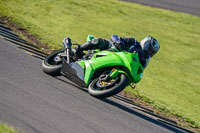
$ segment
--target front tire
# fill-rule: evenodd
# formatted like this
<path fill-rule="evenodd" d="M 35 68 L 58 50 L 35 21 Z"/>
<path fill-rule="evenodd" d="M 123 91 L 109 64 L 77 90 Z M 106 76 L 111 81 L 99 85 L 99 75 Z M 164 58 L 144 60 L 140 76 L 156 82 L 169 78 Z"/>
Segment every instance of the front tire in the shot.
<path fill-rule="evenodd" d="M 125 74 L 121 74 L 119 75 L 118 76 L 118 81 L 113 85 L 112 83 L 112 85 L 105 88 L 98 87 L 98 85 L 97 85 L 99 81 L 99 79 L 98 78 L 93 80 L 90 84 L 88 88 L 88 90 L 89 94 L 95 97 L 99 98 L 103 98 L 111 96 L 116 94 L 123 90 L 127 85 L 128 83 L 128 79 L 126 75 Z"/>
<path fill-rule="evenodd" d="M 53 59 L 60 53 L 64 52 L 65 49 L 63 48 L 58 50 L 57 50 L 53 52 L 44 59 L 42 63 L 42 67 L 44 72 L 52 76 L 56 76 L 61 75 L 60 70 L 61 72 L 62 62 L 63 61 L 57 62 Z"/>

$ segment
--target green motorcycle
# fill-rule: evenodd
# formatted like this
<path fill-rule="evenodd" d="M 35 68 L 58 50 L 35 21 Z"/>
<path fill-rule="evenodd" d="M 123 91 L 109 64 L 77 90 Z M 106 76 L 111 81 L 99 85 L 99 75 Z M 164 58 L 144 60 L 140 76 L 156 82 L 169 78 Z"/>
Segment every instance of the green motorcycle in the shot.
<path fill-rule="evenodd" d="M 72 49 L 68 42 L 68 38 L 64 38 L 63 43 L 65 48 L 57 50 L 52 53 L 46 57 L 42 63 L 43 71 L 48 74 L 54 76 L 62 74 L 63 75 L 76 84 L 82 87 L 87 87 L 89 94 L 95 97 L 102 98 L 108 97 L 116 94 L 123 90 L 126 86 L 138 83 L 141 79 L 143 75 L 143 67 L 139 61 L 139 57 L 137 53 L 131 53 L 123 51 L 120 51 L 115 48 L 111 51 L 107 50 L 103 51 L 95 51 L 97 50 L 90 51 L 77 61 L 73 60 L 70 56 L 71 50 Z"/>

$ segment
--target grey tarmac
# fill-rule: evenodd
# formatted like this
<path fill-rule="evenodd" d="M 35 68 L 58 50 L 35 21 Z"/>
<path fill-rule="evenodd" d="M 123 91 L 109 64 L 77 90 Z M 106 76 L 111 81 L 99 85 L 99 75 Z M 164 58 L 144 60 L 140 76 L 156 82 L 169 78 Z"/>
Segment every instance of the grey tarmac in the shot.
<path fill-rule="evenodd" d="M 123 1 L 132 2 L 141 4 L 149 6 L 156 7 L 160 8 L 167 9 L 175 11 L 182 12 L 190 14 L 197 16 L 200 16 L 200 0 L 121 0 Z"/>

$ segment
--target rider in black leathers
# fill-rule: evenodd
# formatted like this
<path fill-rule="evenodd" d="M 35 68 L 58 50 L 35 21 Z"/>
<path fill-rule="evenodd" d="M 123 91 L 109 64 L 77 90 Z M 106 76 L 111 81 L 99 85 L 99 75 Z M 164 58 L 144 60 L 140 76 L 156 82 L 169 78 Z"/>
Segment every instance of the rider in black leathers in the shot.
<path fill-rule="evenodd" d="M 154 37 L 150 36 L 145 37 L 140 43 L 135 39 L 131 37 L 119 37 L 116 35 L 112 35 L 110 39 L 110 41 L 105 39 L 99 38 L 95 38 L 90 41 L 88 41 L 85 43 L 81 45 L 79 45 L 75 48 L 74 55 L 78 58 L 80 58 L 82 54 L 83 50 L 90 50 L 97 49 L 104 50 L 113 49 L 114 47 L 117 48 L 118 51 L 124 50 L 128 52 L 138 53 L 140 62 L 144 68 L 148 65 L 150 58 L 157 53 L 160 47 L 158 42 Z"/>

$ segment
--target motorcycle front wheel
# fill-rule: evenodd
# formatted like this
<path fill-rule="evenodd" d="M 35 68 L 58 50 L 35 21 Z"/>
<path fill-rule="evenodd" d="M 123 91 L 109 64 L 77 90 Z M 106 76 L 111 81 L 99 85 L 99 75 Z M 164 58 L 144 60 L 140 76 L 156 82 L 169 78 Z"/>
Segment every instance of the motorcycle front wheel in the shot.
<path fill-rule="evenodd" d="M 128 79 L 126 75 L 124 74 L 119 74 L 115 79 L 111 79 L 111 80 L 107 82 L 103 81 L 100 81 L 99 78 L 93 80 L 90 84 L 88 88 L 88 90 L 89 94 L 95 97 L 99 98 L 103 98 L 111 96 L 116 94 L 123 90 L 127 85 L 128 83 Z"/>
<path fill-rule="evenodd" d="M 62 59 L 57 55 L 59 54 L 63 52 L 64 52 L 65 49 L 63 48 L 58 50 L 57 50 L 53 52 L 44 59 L 42 63 L 42 68 L 44 72 L 48 74 L 53 76 L 57 76 L 61 74 L 60 71 L 61 71 L 62 63 Z"/>

